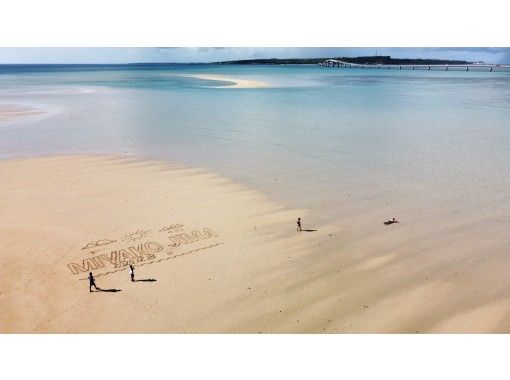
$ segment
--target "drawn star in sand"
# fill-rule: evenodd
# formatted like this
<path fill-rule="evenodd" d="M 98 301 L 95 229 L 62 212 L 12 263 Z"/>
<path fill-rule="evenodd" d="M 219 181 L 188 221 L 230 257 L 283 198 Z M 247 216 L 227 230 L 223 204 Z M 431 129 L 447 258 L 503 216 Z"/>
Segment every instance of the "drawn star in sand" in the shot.
<path fill-rule="evenodd" d="M 132 232 L 127 234 L 122 237 L 122 241 L 133 242 L 140 239 L 144 238 L 150 235 L 151 233 L 150 231 L 144 230 L 138 230 L 134 232 Z"/>

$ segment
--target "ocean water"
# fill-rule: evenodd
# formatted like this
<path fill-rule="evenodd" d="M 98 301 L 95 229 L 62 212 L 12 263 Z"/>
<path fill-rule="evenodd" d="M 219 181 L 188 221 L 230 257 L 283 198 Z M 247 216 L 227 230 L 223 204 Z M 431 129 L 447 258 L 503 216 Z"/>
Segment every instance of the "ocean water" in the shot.
<path fill-rule="evenodd" d="M 210 169 L 265 192 L 284 205 L 312 210 L 318 219 L 332 221 L 386 213 L 388 217 L 419 218 L 441 218 L 447 215 L 484 215 L 486 222 L 510 227 L 510 72 L 423 71 L 347 69 L 312 66 L 247 66 L 176 65 L 172 66 L 38 66 L 34 67 L 0 66 L 0 107 L 25 106 L 44 111 L 40 115 L 0 122 L 0 159 L 67 153 L 114 153 L 156 158 Z M 227 83 L 188 77 L 195 74 L 212 74 L 269 82 L 270 88 L 239 89 L 224 87 Z"/>

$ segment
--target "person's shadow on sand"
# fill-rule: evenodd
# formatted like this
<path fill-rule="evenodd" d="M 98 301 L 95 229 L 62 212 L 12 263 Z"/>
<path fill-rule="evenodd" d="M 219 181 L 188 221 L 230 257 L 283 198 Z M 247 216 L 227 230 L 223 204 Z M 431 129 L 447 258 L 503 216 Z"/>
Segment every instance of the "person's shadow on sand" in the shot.
<path fill-rule="evenodd" d="M 152 279 L 136 279 L 132 281 L 134 282 L 154 282 L 158 280 L 154 279 L 150 278 Z"/>
<path fill-rule="evenodd" d="M 315 232 L 318 230 L 314 229 L 303 229 L 300 231 L 305 232 Z"/>
<path fill-rule="evenodd" d="M 114 292 L 119 292 L 122 290 L 118 289 L 106 289 L 96 288 L 98 289 L 92 292 L 111 292 L 116 293 Z"/>

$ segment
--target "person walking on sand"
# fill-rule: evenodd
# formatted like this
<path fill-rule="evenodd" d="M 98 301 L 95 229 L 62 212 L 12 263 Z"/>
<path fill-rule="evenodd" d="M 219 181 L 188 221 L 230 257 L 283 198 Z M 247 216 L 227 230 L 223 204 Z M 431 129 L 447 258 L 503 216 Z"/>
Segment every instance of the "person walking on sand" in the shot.
<path fill-rule="evenodd" d="M 301 219 L 299 216 L 297 219 L 297 231 L 302 231 L 301 224 Z"/>
<path fill-rule="evenodd" d="M 134 273 L 134 269 L 133 265 L 130 265 L 129 267 L 129 271 L 132 283 L 133 282 L 135 281 L 134 278 L 135 274 Z"/>
<path fill-rule="evenodd" d="M 88 276 L 89 282 L 89 291 L 92 292 L 92 286 L 94 287 L 96 291 L 97 291 L 101 290 L 96 286 L 94 277 L 92 273 L 93 272 L 89 272 L 89 278 Z"/>

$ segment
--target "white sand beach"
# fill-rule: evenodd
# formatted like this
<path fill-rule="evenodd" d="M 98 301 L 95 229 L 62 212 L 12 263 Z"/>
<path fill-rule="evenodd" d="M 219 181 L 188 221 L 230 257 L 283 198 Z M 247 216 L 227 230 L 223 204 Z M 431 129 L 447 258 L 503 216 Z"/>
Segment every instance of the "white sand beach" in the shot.
<path fill-rule="evenodd" d="M 510 332 L 509 259 L 504 248 L 508 243 L 492 229 L 495 242 L 490 254 L 480 250 L 476 226 L 458 225 L 458 229 L 441 230 L 444 224 L 427 227 L 425 223 L 407 220 L 393 226 L 384 226 L 381 221 L 359 220 L 359 224 L 315 225 L 311 211 L 284 208 L 261 193 L 204 169 L 183 167 L 158 161 L 112 156 L 76 156 L 4 160 L 0 162 L 1 192 L 0 249 L 0 333 L 91 333 L 156 333 L 189 332 L 200 333 L 241 332 L 245 333 L 432 332 Z M 90 293 L 87 278 L 89 270 L 94 273 L 99 291 Z M 131 283 L 126 264 L 133 262 L 137 281 Z M 303 220 L 303 232 L 296 232 L 296 219 L 299 215 Z M 444 244 L 459 233 L 458 244 Z"/>

